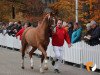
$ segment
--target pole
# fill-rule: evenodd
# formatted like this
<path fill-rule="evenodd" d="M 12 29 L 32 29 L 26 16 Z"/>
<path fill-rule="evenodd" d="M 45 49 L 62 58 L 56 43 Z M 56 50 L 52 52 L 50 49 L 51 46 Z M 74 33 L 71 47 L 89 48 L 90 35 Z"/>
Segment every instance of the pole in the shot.
<path fill-rule="evenodd" d="M 76 22 L 78 22 L 78 0 L 76 0 Z"/>
<path fill-rule="evenodd" d="M 12 4 L 12 18 L 15 19 L 15 8 Z"/>

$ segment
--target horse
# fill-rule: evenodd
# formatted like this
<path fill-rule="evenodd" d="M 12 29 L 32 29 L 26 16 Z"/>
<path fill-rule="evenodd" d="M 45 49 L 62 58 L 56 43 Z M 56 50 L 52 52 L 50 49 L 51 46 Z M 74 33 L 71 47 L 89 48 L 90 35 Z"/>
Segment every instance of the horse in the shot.
<path fill-rule="evenodd" d="M 33 69 L 33 61 L 32 56 L 35 50 L 36 52 L 36 49 L 39 49 L 42 53 L 41 59 L 40 72 L 42 73 L 45 71 L 43 70 L 48 70 L 47 62 L 48 64 L 47 57 L 47 52 L 46 54 L 47 47 L 49 43 L 50 39 L 49 38 L 49 32 L 50 28 L 54 23 L 55 25 L 54 21 L 55 22 L 53 17 L 52 14 L 47 14 L 39 24 L 38 22 L 38 26 L 36 28 L 30 27 L 26 29 L 25 30 L 22 35 L 22 42 L 21 40 L 22 47 L 21 51 L 22 55 L 22 69 L 24 69 L 24 60 L 25 52 L 29 46 L 32 46 L 32 48 L 30 52 L 29 53 L 30 60 L 31 64 L 31 69 Z M 43 61 L 44 63 L 44 69 L 43 66 Z"/>

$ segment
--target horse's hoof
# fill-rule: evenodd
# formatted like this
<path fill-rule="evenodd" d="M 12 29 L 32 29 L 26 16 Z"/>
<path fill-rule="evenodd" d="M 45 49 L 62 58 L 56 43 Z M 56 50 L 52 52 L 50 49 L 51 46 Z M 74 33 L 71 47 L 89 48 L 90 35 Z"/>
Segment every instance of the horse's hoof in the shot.
<path fill-rule="evenodd" d="M 44 70 L 48 70 L 48 66 L 46 65 L 44 65 Z"/>
<path fill-rule="evenodd" d="M 30 68 L 33 69 L 33 67 Z"/>
<path fill-rule="evenodd" d="M 24 69 L 23 65 L 21 68 Z"/>

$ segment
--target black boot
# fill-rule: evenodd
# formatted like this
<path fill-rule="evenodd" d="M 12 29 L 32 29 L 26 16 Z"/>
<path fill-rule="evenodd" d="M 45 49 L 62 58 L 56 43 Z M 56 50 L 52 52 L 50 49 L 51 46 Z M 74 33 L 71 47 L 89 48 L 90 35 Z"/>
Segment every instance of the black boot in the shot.
<path fill-rule="evenodd" d="M 58 60 L 57 58 L 56 60 L 52 60 L 52 61 L 51 65 L 52 63 L 53 67 Z"/>
<path fill-rule="evenodd" d="M 53 67 L 55 64 L 58 60 L 59 59 L 54 60 L 54 58 L 51 63 Z"/>
<path fill-rule="evenodd" d="M 51 64 L 54 66 L 55 65 L 55 61 L 53 59 Z"/>
<path fill-rule="evenodd" d="M 61 72 L 57 69 L 54 69 L 55 74 L 56 73 L 60 73 Z"/>

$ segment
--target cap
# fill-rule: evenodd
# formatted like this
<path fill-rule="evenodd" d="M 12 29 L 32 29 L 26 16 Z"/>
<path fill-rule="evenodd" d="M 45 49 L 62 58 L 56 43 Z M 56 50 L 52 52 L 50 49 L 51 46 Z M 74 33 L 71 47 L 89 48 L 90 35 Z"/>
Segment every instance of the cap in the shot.
<path fill-rule="evenodd" d="M 94 25 L 96 25 L 96 22 L 93 20 L 90 22 L 91 26 Z"/>

